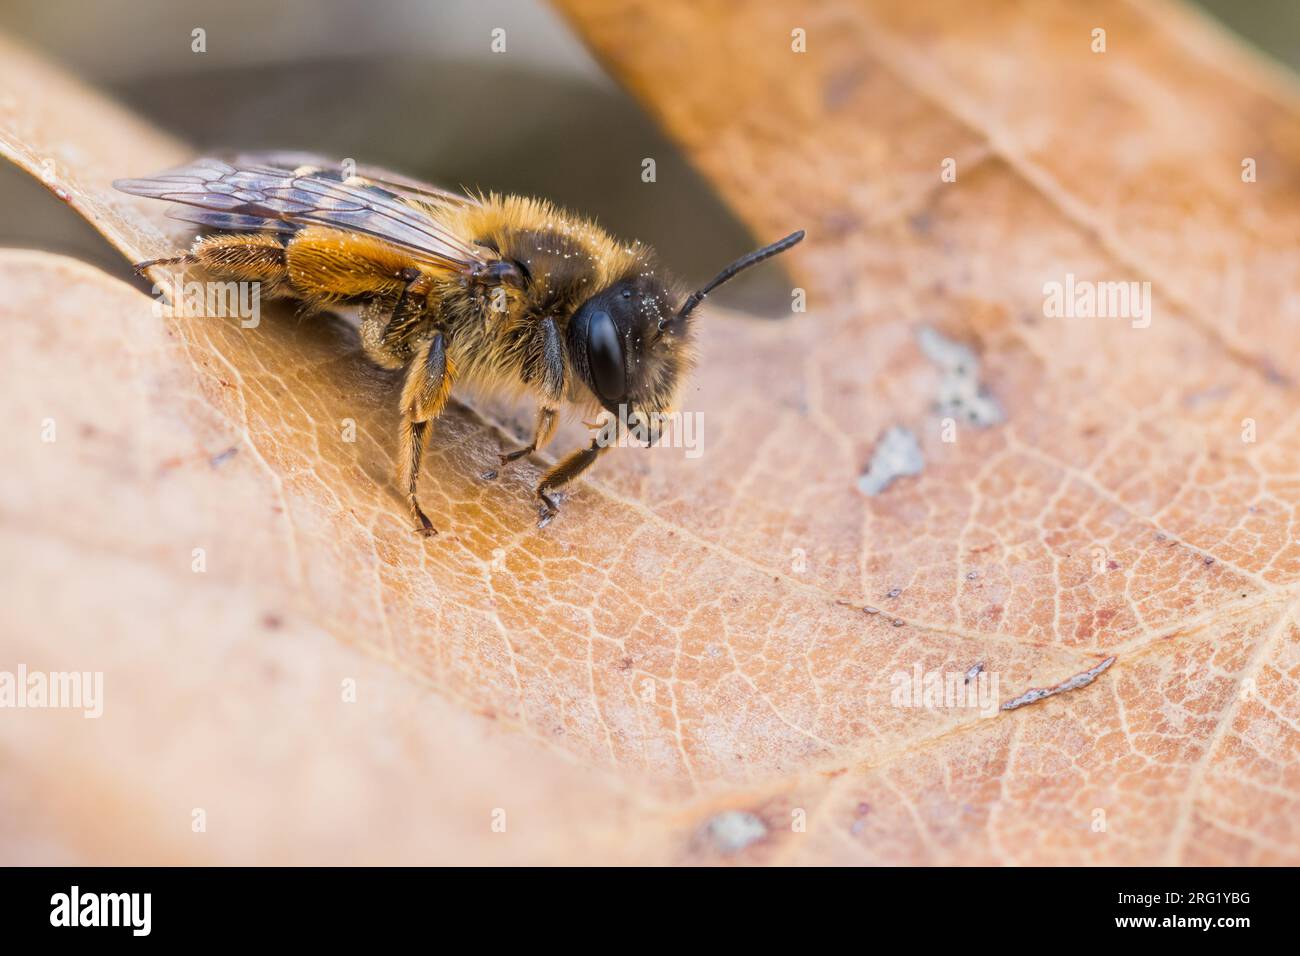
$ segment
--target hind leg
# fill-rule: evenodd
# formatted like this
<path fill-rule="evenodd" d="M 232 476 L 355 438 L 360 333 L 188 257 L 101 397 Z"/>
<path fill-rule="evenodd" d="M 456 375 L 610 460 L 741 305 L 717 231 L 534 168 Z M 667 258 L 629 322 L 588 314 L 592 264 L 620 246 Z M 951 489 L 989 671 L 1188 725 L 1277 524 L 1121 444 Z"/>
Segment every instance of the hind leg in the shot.
<path fill-rule="evenodd" d="M 286 248 L 279 235 L 265 233 L 219 234 L 201 237 L 196 240 L 188 253 L 135 263 L 134 271 L 141 276 L 145 270 L 156 265 L 197 265 L 221 280 L 256 282 L 261 284 L 261 296 L 267 299 L 294 294 L 289 282 Z"/>

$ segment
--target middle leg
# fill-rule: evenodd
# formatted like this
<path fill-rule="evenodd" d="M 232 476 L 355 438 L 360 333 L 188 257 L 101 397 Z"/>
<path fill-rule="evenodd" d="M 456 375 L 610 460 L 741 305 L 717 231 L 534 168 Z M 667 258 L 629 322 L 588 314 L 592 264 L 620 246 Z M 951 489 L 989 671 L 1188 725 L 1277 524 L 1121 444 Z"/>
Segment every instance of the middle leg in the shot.
<path fill-rule="evenodd" d="M 444 332 L 436 331 L 417 345 L 406 376 L 401 397 L 402 420 L 398 460 L 398 480 L 405 483 L 408 508 L 417 531 L 427 537 L 437 532 L 418 502 L 418 480 L 420 467 L 431 424 L 442 411 L 450 394 L 455 372 L 454 366 L 447 353 L 447 339 Z"/>
<path fill-rule="evenodd" d="M 400 368 L 412 358 L 412 351 L 408 338 L 412 331 L 424 318 L 428 308 L 429 277 L 414 269 L 401 271 L 398 277 L 406 283 L 395 303 L 391 298 L 373 298 L 362 307 L 361 314 L 360 337 L 363 349 L 371 360 L 384 368 Z"/>

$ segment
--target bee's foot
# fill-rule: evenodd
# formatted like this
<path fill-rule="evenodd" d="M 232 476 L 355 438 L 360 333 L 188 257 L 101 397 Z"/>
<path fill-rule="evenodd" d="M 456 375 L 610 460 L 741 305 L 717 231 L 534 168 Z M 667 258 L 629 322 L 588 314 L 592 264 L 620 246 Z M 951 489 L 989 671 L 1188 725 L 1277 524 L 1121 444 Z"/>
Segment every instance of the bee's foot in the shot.
<path fill-rule="evenodd" d="M 558 514 L 559 503 L 556 499 L 549 495 L 539 492 L 538 495 L 538 509 L 539 515 L 538 528 L 542 529 L 548 526 Z"/>
<path fill-rule="evenodd" d="M 503 453 L 498 456 L 501 466 L 503 467 L 519 459 L 532 454 L 535 449 L 535 445 L 530 445 L 507 453 Z"/>
<path fill-rule="evenodd" d="M 188 263 L 194 261 L 194 257 L 188 253 L 184 255 L 152 259 L 139 262 L 133 265 L 133 271 L 137 276 L 144 277 L 146 270 L 156 265 L 175 265 Z"/>
<path fill-rule="evenodd" d="M 412 516 L 416 521 L 418 526 L 412 530 L 426 538 L 434 536 L 438 533 L 426 515 L 417 506 L 413 510 Z"/>

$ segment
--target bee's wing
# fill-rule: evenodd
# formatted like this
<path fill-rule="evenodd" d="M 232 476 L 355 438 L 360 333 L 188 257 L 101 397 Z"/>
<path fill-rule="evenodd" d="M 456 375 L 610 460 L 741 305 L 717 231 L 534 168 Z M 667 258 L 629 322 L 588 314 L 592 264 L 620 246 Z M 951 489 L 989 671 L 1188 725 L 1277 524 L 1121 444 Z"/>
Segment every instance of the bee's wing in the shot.
<path fill-rule="evenodd" d="M 491 251 L 460 238 L 423 208 L 378 185 L 326 170 L 305 171 L 302 176 L 283 166 L 245 162 L 234 164 L 208 158 L 146 179 L 115 181 L 114 186 L 127 193 L 180 203 L 197 208 L 180 212 L 182 218 L 224 230 L 290 232 L 303 225 L 320 225 L 369 235 L 404 249 L 418 260 L 462 272 L 495 259 Z M 450 201 L 419 197 L 419 203 Z"/>
<path fill-rule="evenodd" d="M 291 170 L 307 167 L 329 172 L 346 173 L 402 197 L 426 203 L 458 205 L 478 205 L 480 201 L 468 195 L 456 193 L 426 182 L 412 178 L 380 166 L 343 161 L 313 153 L 298 151 L 243 152 L 230 161 L 235 165 L 268 166 Z"/>

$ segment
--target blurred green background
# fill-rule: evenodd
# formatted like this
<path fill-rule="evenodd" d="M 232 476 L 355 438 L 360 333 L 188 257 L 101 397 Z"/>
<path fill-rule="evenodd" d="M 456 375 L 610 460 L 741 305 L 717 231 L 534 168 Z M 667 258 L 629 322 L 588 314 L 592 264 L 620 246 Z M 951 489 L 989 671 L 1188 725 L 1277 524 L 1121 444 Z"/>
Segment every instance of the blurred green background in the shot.
<path fill-rule="evenodd" d="M 1248 42 L 1294 72 L 1300 73 L 1300 2 L 1296 0 L 1198 0 L 1197 4 L 1237 33 Z"/>

